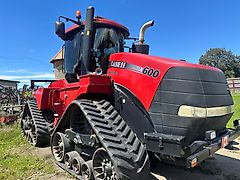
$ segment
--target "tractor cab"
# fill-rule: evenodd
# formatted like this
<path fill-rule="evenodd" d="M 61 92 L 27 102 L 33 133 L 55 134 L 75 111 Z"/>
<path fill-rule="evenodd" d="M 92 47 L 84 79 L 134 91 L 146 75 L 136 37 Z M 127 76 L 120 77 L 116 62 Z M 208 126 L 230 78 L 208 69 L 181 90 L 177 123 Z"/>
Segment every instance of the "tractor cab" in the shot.
<path fill-rule="evenodd" d="M 99 74 L 106 74 L 108 67 L 109 60 L 109 56 L 114 53 L 123 52 L 124 50 L 124 39 L 129 36 L 129 32 L 127 28 L 113 21 L 100 17 L 91 18 L 84 21 L 80 21 L 81 16 L 78 10 L 77 21 L 61 16 L 59 18 L 59 21 L 57 21 L 55 27 L 56 33 L 61 39 L 65 41 L 64 48 L 64 64 L 65 78 L 69 83 L 78 81 L 78 76 L 91 73 Z M 76 24 L 65 31 L 65 24 L 60 21 L 62 18 L 73 23 Z M 93 13 L 90 8 L 89 12 L 91 17 Z"/>

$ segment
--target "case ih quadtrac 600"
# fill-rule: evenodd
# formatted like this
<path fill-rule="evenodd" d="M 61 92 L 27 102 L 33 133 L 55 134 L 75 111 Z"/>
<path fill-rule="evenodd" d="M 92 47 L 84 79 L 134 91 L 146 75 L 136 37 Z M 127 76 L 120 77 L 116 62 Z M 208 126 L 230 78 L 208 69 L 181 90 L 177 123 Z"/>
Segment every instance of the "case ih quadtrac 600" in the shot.
<path fill-rule="evenodd" d="M 162 160 L 171 161 L 175 163 L 180 162 L 189 168 L 194 167 L 219 149 L 227 144 L 239 135 L 239 121 L 234 122 L 236 129 L 230 130 L 225 128 L 226 124 L 233 114 L 233 102 L 229 92 L 224 74 L 218 69 L 210 67 L 188 63 L 183 61 L 172 60 L 148 55 L 149 46 L 144 43 L 144 32 L 146 28 L 153 25 L 153 21 L 145 23 L 140 31 L 139 41 L 135 42 L 129 52 L 124 52 L 124 40 L 129 38 L 129 32 L 127 28 L 113 21 L 99 17 L 94 17 L 94 7 L 88 7 L 85 21 L 80 21 L 80 13 L 75 20 L 60 16 L 55 28 L 58 36 L 65 41 L 65 49 L 64 66 L 66 75 L 64 80 L 58 80 L 52 83 L 46 88 L 40 88 L 35 92 L 35 101 L 29 101 L 25 106 L 23 117 L 21 123 L 22 130 L 29 142 L 35 146 L 44 146 L 50 144 L 52 152 L 57 164 L 78 178 L 93 179 L 147 179 L 150 163 L 149 158 L 156 157 Z M 65 24 L 60 19 L 72 22 L 76 25 L 65 31 Z"/>

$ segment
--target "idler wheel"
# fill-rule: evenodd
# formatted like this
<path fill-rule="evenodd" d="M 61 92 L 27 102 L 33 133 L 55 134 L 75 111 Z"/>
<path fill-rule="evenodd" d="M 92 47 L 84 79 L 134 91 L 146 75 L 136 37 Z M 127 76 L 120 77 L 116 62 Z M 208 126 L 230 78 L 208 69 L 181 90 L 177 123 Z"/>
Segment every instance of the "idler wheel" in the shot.
<path fill-rule="evenodd" d="M 92 162 L 94 161 L 90 160 L 88 161 L 83 163 L 81 167 L 82 172 L 82 176 L 84 180 L 90 180 L 94 179 L 92 172 Z"/>
<path fill-rule="evenodd" d="M 72 163 L 73 159 L 77 156 L 79 156 L 79 153 L 76 151 L 73 151 L 66 153 L 64 159 L 65 163 L 70 170 L 72 167 Z"/>
<path fill-rule="evenodd" d="M 104 179 L 111 180 L 117 180 L 117 176 L 114 165 L 113 164 L 111 160 L 111 159 L 108 154 L 104 148 L 101 148 L 97 149 L 93 156 L 93 173 L 96 180 L 100 180 Z"/>
<path fill-rule="evenodd" d="M 73 158 L 72 163 L 72 168 L 75 172 L 77 175 L 81 175 L 82 171 L 81 170 L 82 165 L 85 161 L 84 160 L 81 156 L 77 156 Z"/>
<path fill-rule="evenodd" d="M 53 137 L 51 146 L 52 152 L 53 155 L 56 160 L 56 161 L 61 162 L 63 162 L 65 154 L 71 151 L 72 147 L 71 148 L 70 140 L 66 138 L 64 134 L 60 132 L 56 132 L 58 133 L 55 133 Z"/>

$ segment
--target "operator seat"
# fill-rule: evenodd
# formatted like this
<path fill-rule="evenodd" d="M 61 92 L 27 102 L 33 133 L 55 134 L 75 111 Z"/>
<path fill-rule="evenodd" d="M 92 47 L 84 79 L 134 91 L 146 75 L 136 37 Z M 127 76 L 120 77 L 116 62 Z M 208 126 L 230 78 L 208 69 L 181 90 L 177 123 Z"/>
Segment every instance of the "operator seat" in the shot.
<path fill-rule="evenodd" d="M 97 58 L 97 63 L 102 70 L 104 74 L 107 73 L 108 66 L 109 60 L 109 56 L 114 53 L 116 53 L 118 52 L 118 48 L 111 35 L 112 33 L 111 34 L 112 29 L 104 29 L 98 36 L 95 40 L 95 43 L 94 48 L 96 53 L 97 51 L 96 60 Z"/>

